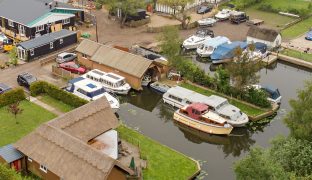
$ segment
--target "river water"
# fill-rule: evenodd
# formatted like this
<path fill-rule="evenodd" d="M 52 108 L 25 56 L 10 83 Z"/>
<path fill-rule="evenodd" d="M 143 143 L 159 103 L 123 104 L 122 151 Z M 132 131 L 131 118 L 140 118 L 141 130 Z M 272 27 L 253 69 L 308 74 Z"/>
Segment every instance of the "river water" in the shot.
<path fill-rule="evenodd" d="M 279 89 L 283 97 L 281 107 L 276 115 L 269 124 L 260 131 L 253 132 L 245 128 L 239 128 L 234 130 L 231 136 L 227 137 L 206 134 L 198 131 L 193 130 L 176 123 L 172 120 L 174 109 L 162 102 L 162 95 L 148 88 L 139 93 L 135 93 L 121 98 L 121 108 L 119 112 L 120 119 L 129 126 L 138 130 L 145 135 L 150 137 L 158 141 L 199 161 L 201 165 L 202 171 L 199 179 L 235 179 L 235 175 L 233 171 L 233 163 L 246 155 L 252 146 L 258 146 L 267 147 L 271 139 L 277 135 L 287 135 L 289 132 L 288 128 L 283 124 L 283 118 L 290 109 L 288 102 L 291 98 L 296 98 L 296 90 L 304 87 L 304 81 L 311 78 L 312 73 L 310 71 L 283 63 L 278 62 L 269 69 L 262 69 L 260 72 L 260 84 L 267 85 L 273 85 Z M 210 63 L 200 63 L 196 61 L 202 68 L 211 73 L 209 69 Z"/>

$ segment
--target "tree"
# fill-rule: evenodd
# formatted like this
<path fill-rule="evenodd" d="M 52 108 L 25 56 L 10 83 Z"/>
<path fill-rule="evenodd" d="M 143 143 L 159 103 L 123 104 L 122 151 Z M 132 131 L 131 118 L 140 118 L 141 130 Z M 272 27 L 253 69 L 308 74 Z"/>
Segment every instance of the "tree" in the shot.
<path fill-rule="evenodd" d="M 297 100 L 292 99 L 289 103 L 292 108 L 292 109 L 287 115 L 284 121 L 289 128 L 290 128 L 291 136 L 300 139 L 305 139 L 312 142 L 312 81 L 307 81 L 303 90 L 299 90 L 297 94 Z"/>
<path fill-rule="evenodd" d="M 17 102 L 16 102 L 12 104 L 7 107 L 8 112 L 9 112 L 14 115 L 16 122 L 16 124 L 18 124 L 17 117 L 17 115 L 22 113 L 23 111 L 23 109 L 19 107 L 20 103 L 19 101 Z"/>
<path fill-rule="evenodd" d="M 3 180 L 29 180 L 32 178 L 24 177 L 23 177 L 14 170 L 6 167 L 6 166 L 0 163 L 0 179 Z"/>
<path fill-rule="evenodd" d="M 233 85 L 236 88 L 240 91 L 243 92 L 242 90 L 248 86 L 254 84 L 258 83 L 259 81 L 260 75 L 259 77 L 258 72 L 261 68 L 261 62 L 260 58 L 259 60 L 249 58 L 249 53 L 243 53 L 241 48 L 238 48 L 234 50 L 234 52 L 235 56 L 233 61 L 227 67 L 228 71 L 230 74 Z M 254 46 L 249 46 L 251 52 Z"/>
<path fill-rule="evenodd" d="M 190 22 L 191 18 L 188 13 L 186 8 L 189 3 L 193 3 L 195 1 L 193 0 L 158 0 L 158 3 L 163 4 L 168 6 L 174 10 L 174 12 L 172 15 L 173 18 L 181 22 L 181 25 L 183 29 L 187 29 L 188 25 Z"/>
<path fill-rule="evenodd" d="M 214 76 L 214 81 L 216 89 L 221 92 L 224 93 L 228 92 L 230 88 L 230 83 L 229 85 L 230 80 L 230 76 L 228 70 L 227 70 L 222 67 L 218 67 Z"/>
<path fill-rule="evenodd" d="M 109 11 L 116 13 L 118 11 L 116 10 L 120 10 L 122 15 L 120 21 L 121 27 L 123 27 L 128 16 L 133 15 L 137 15 L 137 10 L 140 9 L 144 8 L 145 5 L 144 1 L 140 0 L 99 0 L 98 3 L 104 3 L 108 5 Z"/>
<path fill-rule="evenodd" d="M 273 179 L 277 180 L 278 179 L 283 180 L 288 179 L 289 175 L 290 174 L 284 171 L 284 170 L 280 165 L 280 164 L 272 160 L 269 155 L 268 151 L 264 150 L 260 148 L 253 148 L 247 156 L 241 160 L 235 163 L 234 170 L 236 174 L 236 179 L 241 180 L 249 179 L 258 180 L 269 179 Z"/>
<path fill-rule="evenodd" d="M 18 64 L 18 59 L 17 54 L 16 47 L 13 47 L 11 51 L 10 49 L 9 56 L 10 60 L 10 64 L 14 65 L 12 66 L 17 66 Z"/>
<path fill-rule="evenodd" d="M 164 26 L 162 33 L 158 36 L 157 40 L 161 42 L 160 46 L 162 53 L 168 57 L 169 61 L 169 63 L 173 64 L 175 62 L 170 62 L 170 60 L 177 58 L 177 57 L 180 53 L 182 40 L 179 36 L 179 32 L 177 28 L 172 26 L 166 26 L 165 28 Z"/>

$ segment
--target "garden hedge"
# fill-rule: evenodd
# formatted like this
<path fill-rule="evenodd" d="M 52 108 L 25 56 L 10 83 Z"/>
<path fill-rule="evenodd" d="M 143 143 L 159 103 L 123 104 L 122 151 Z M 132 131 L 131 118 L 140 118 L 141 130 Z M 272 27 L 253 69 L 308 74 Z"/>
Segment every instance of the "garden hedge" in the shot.
<path fill-rule="evenodd" d="M 0 107 L 6 106 L 16 102 L 24 100 L 26 97 L 23 89 L 19 88 L 15 89 L 14 89 L 6 92 L 0 95 Z"/>
<path fill-rule="evenodd" d="M 36 82 L 31 84 L 30 89 L 31 95 L 33 96 L 37 96 L 41 94 L 46 94 L 53 98 L 54 98 L 67 104 L 75 108 L 79 107 L 89 102 L 85 100 L 70 93 L 63 90 L 56 86 L 51 84 L 44 81 L 38 81 Z"/>

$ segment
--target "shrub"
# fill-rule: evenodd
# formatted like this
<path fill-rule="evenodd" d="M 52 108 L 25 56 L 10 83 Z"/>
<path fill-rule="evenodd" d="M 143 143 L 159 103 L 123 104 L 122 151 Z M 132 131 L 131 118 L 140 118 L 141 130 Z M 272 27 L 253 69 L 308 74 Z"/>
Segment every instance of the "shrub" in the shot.
<path fill-rule="evenodd" d="M 46 94 L 53 98 L 54 98 L 60 101 L 64 102 L 64 103 L 76 108 L 88 103 L 89 102 L 85 100 L 70 93 L 63 90 L 58 87 L 46 82 L 42 81 L 38 81 L 30 85 L 30 91 L 32 96 L 37 96 L 41 94 Z"/>
<path fill-rule="evenodd" d="M 264 91 L 253 89 L 255 88 L 252 88 L 247 91 L 247 92 L 243 94 L 242 99 L 246 101 L 254 104 L 260 107 L 266 108 L 271 107 L 271 105 L 269 101 L 267 99 L 267 95 Z"/>
<path fill-rule="evenodd" d="M 6 93 L 0 95 L 0 107 L 6 106 L 16 102 L 24 100 L 26 97 L 24 92 L 23 89 L 19 88 L 18 89 L 14 89 L 7 92 L 4 92 Z"/>

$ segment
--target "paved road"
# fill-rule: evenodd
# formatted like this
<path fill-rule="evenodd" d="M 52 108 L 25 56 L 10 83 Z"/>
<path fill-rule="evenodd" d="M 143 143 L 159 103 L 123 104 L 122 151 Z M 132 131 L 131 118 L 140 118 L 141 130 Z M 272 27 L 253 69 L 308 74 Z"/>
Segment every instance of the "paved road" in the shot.
<path fill-rule="evenodd" d="M 35 61 L 33 62 L 27 63 L 18 66 L 3 70 L 0 70 L 0 82 L 4 83 L 12 87 L 18 87 L 18 85 L 16 81 L 17 75 L 23 72 L 28 72 L 32 74 L 38 78 L 40 80 L 44 80 L 59 86 L 63 85 L 64 83 L 62 80 L 62 79 L 55 77 L 48 68 L 51 64 L 49 66 L 49 64 L 43 67 L 41 66 L 39 61 Z"/>

